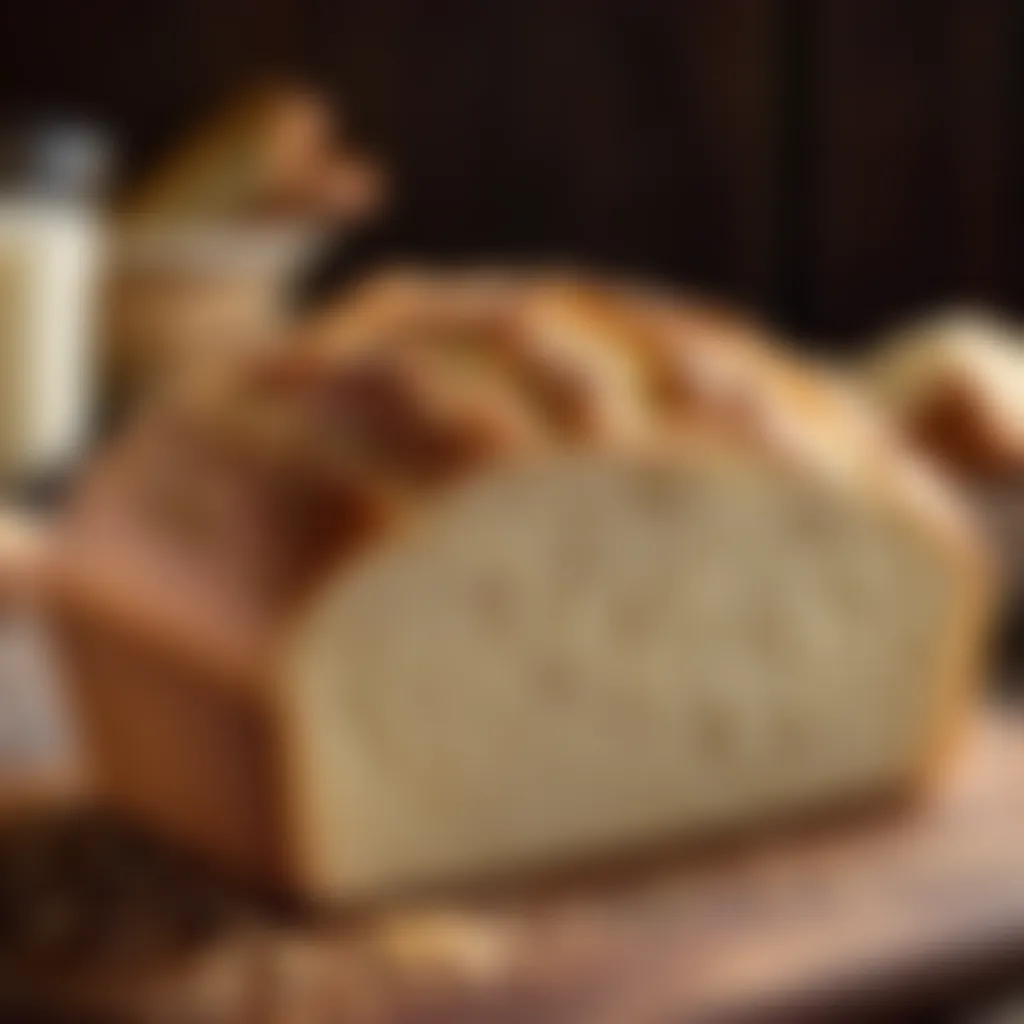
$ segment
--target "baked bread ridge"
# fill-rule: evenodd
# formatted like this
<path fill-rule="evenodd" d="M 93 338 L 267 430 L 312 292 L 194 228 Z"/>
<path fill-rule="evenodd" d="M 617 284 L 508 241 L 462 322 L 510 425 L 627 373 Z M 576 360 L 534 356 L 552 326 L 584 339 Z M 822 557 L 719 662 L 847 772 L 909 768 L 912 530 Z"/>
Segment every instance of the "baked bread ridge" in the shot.
<path fill-rule="evenodd" d="M 301 331 L 299 348 L 321 374 L 379 346 L 381 339 L 421 334 L 426 324 L 435 332 L 470 326 L 506 335 L 507 346 L 533 348 L 533 390 L 551 386 L 566 366 L 535 345 L 545 326 L 576 380 L 576 400 L 591 407 L 580 423 L 554 425 L 563 443 L 669 447 L 682 435 L 705 434 L 753 449 L 780 465 L 789 464 L 812 476 L 894 495 L 952 541 L 976 548 L 974 524 L 962 505 L 908 447 L 893 426 L 873 410 L 845 374 L 786 354 L 785 344 L 767 328 L 726 309 L 680 297 L 666 289 L 561 267 L 514 273 L 498 269 L 441 271 L 401 266 L 371 275 Z M 605 407 L 624 390 L 633 392 L 631 404 L 642 412 L 616 420 Z M 610 347 L 619 353 L 619 366 L 595 363 L 594 351 Z"/>
<path fill-rule="evenodd" d="M 823 503 L 825 521 L 847 506 L 861 515 L 875 556 L 896 536 L 916 574 L 926 560 L 949 607 L 930 613 L 947 635 L 926 652 L 936 660 L 907 750 L 885 778 L 858 782 L 910 784 L 956 719 L 973 677 L 984 613 L 984 574 L 972 535 L 951 501 L 839 384 L 806 370 L 749 332 L 652 292 L 564 274 L 486 275 L 439 280 L 386 277 L 366 285 L 329 332 L 312 331 L 292 350 L 171 403 L 108 458 L 108 470 L 118 482 L 84 489 L 74 546 L 92 557 L 84 570 L 67 556 L 68 604 L 112 645 L 129 632 L 162 658 L 193 660 L 192 679 L 172 688 L 190 694 L 177 737 L 164 738 L 159 787 L 149 786 L 121 742 L 122 762 L 109 770 L 110 787 L 156 822 L 259 873 L 272 861 L 283 879 L 334 898 L 616 846 L 594 820 L 577 824 L 579 836 L 534 849 L 420 849 L 420 865 L 382 857 L 372 838 L 414 851 L 417 843 L 364 809 L 354 828 L 372 839 L 354 852 L 337 835 L 337 807 L 354 802 L 333 749 L 361 744 L 342 725 L 323 726 L 335 713 L 304 661 L 338 631 L 332 617 L 349 584 L 423 536 L 440 550 L 445 528 L 477 501 L 510 537 L 518 530 L 493 496 L 553 492 L 550 511 L 577 505 L 587 487 L 596 494 L 594 512 L 621 504 L 622 523 L 603 521 L 593 541 L 600 555 L 651 529 L 666 546 L 675 543 L 692 494 L 706 484 L 715 515 L 762 500 L 791 545 L 794 516 Z M 144 522 L 137 548 L 123 544 L 126 526 L 153 513 L 136 500 L 142 465 L 167 484 L 170 454 L 211 457 L 210 476 L 241 486 L 239 506 L 260 515 L 274 495 L 302 493 L 303 501 L 261 524 L 245 558 L 281 561 L 262 608 L 253 608 L 254 586 L 224 587 L 227 573 L 206 548 L 191 577 L 165 587 L 151 584 L 181 558 L 164 531 Z M 168 761 L 184 755 L 216 774 L 273 780 L 243 821 L 231 809 L 191 816 L 188 793 L 174 791 Z M 230 766 L 214 764 L 216 741 L 199 751 L 189 738 L 206 702 L 217 702 L 220 725 L 206 730 L 214 738 L 242 717 L 259 736 Z M 626 815 L 623 842 L 654 840 L 670 831 L 722 826 L 671 808 L 672 792 L 663 792 L 650 822 Z M 519 530 L 519 543 L 562 542 L 572 533 L 542 514 L 534 534 Z M 311 532 L 309 550 L 275 556 L 274 543 Z M 668 516 L 626 495 L 669 491 Z M 479 810 L 479 793 L 443 798 L 425 792 L 423 810 L 451 798 Z M 523 824 L 531 812 L 519 789 L 508 819 Z M 238 530 L 229 519 L 213 532 L 213 549 Z M 568 623 L 581 596 L 570 579 L 564 616 Z M 403 729 L 385 716 L 376 725 L 398 743 Z M 491 555 L 465 538 L 478 571 Z M 124 679 L 137 703 L 155 688 Z M 96 542 L 113 513 L 115 544 Z M 659 626 L 659 657 L 666 657 L 672 631 Z M 644 601 L 665 589 L 658 579 L 644 583 Z M 394 625 L 398 635 L 414 626 L 407 609 Z M 447 572 L 427 551 L 424 571 Z M 222 604 L 199 600 L 205 588 L 217 593 Z M 839 559 L 843 532 L 828 542 Z M 311 507 L 320 526 L 303 528 Z M 489 821 L 494 843 L 504 825 Z M 542 562 L 535 549 L 523 564 Z M 447 555 L 457 563 L 461 541 Z M 532 693 L 534 712 L 546 700 Z"/>

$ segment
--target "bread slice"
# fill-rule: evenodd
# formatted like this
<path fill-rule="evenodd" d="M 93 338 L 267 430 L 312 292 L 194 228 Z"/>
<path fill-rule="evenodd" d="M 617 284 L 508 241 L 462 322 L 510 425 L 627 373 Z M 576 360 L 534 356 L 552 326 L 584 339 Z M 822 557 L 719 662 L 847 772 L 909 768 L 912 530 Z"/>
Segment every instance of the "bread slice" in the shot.
<path fill-rule="evenodd" d="M 107 790 L 118 803 L 241 870 L 328 899 L 363 899 L 419 886 L 544 867 L 724 830 L 919 783 L 952 734 L 978 678 L 988 595 L 984 559 L 953 501 L 841 384 L 800 364 L 756 331 L 723 315 L 646 290 L 565 274 L 398 275 L 374 280 L 311 328 L 297 345 L 159 409 L 95 469 L 65 527 L 59 591 L 67 648 Z"/>

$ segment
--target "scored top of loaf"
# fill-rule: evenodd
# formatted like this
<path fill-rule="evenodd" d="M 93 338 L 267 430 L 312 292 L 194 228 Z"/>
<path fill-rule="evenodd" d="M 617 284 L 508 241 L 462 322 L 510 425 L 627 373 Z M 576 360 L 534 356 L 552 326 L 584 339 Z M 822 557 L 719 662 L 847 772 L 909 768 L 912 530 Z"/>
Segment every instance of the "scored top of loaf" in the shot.
<path fill-rule="evenodd" d="M 423 406 L 432 422 L 451 421 L 455 435 L 519 452 L 552 443 L 631 448 L 666 448 L 700 439 L 755 454 L 837 485 L 882 494 L 952 533 L 969 532 L 957 503 L 908 451 L 902 441 L 841 375 L 790 352 L 770 331 L 730 311 L 644 285 L 605 279 L 571 270 L 445 272 L 399 269 L 374 276 L 306 326 L 296 346 L 278 362 L 277 373 L 329 387 L 372 377 L 388 379 L 407 407 Z M 425 455 L 416 451 L 412 468 L 422 470 Z"/>
<path fill-rule="evenodd" d="M 905 460 L 897 441 L 842 380 L 823 367 L 813 368 L 787 352 L 767 332 L 726 311 L 639 286 L 626 285 L 568 271 L 443 273 L 401 270 L 375 276 L 303 328 L 296 344 L 254 367 L 246 385 L 234 392 L 239 410 L 259 420 L 258 407 L 270 421 L 289 404 L 296 418 L 333 403 L 344 429 L 322 419 L 313 430 L 330 447 L 344 431 L 363 426 L 362 446 L 380 446 L 377 469 L 392 465 L 411 479 L 430 472 L 430 451 L 416 447 L 401 466 L 398 452 L 389 452 L 381 435 L 402 423 L 423 435 L 446 421 L 471 449 L 473 439 L 516 450 L 553 444 L 589 444 L 612 447 L 669 445 L 683 434 L 726 437 L 766 451 L 816 474 L 852 478 L 893 471 L 894 460 Z M 379 423 L 353 423 L 342 410 L 361 404 L 390 405 Z M 225 413 L 224 392 L 211 389 L 214 418 Z"/>
<path fill-rule="evenodd" d="M 974 546 L 955 504 L 846 385 L 823 369 L 813 370 L 760 330 L 729 314 L 649 289 L 565 271 L 440 273 L 399 270 L 375 276 L 306 326 L 292 344 L 176 395 L 144 419 L 95 473 L 81 494 L 73 524 L 80 540 L 70 561 L 89 565 L 72 577 L 105 580 L 104 593 L 138 618 L 147 604 L 130 591 L 142 578 L 162 580 L 152 591 L 152 622 L 182 621 L 178 636 L 249 657 L 324 568 L 419 505 L 427 494 L 486 465 L 572 446 L 655 453 L 698 442 L 754 457 L 901 508 L 955 547 Z M 173 533 L 195 542 L 195 557 L 168 539 Z"/>

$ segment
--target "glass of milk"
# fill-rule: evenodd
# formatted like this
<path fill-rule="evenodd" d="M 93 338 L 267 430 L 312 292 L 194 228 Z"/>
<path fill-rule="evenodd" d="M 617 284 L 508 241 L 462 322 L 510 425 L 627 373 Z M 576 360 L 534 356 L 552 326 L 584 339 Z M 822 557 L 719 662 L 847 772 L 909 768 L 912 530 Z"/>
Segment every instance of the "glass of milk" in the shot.
<path fill-rule="evenodd" d="M 65 472 L 72 465 L 87 439 L 92 411 L 92 370 L 95 303 L 102 252 L 102 233 L 97 201 L 99 186 L 105 178 L 109 151 L 97 131 L 69 122 L 0 133 L 0 480 L 6 485 L 26 484 Z"/>

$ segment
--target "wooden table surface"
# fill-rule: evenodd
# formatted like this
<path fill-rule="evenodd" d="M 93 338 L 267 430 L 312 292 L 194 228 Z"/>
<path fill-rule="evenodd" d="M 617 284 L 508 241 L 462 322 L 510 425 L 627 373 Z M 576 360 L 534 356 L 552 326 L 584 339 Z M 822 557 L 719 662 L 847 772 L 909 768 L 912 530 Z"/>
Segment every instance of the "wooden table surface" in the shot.
<path fill-rule="evenodd" d="M 113 823 L 84 819 L 24 825 L 0 842 L 0 984 L 18 1008 L 0 1020 L 83 1020 L 88 1010 L 132 1021 L 177 1024 L 387 1024 L 455 1021 L 607 1024 L 701 1020 L 886 1020 L 884 1013 L 941 1001 L 977 981 L 1024 976 L 1024 716 L 994 709 L 980 716 L 953 772 L 933 794 L 913 806 L 863 812 L 705 851 L 537 886 L 530 892 L 474 895 L 329 921 L 238 892 L 173 853 Z"/>

